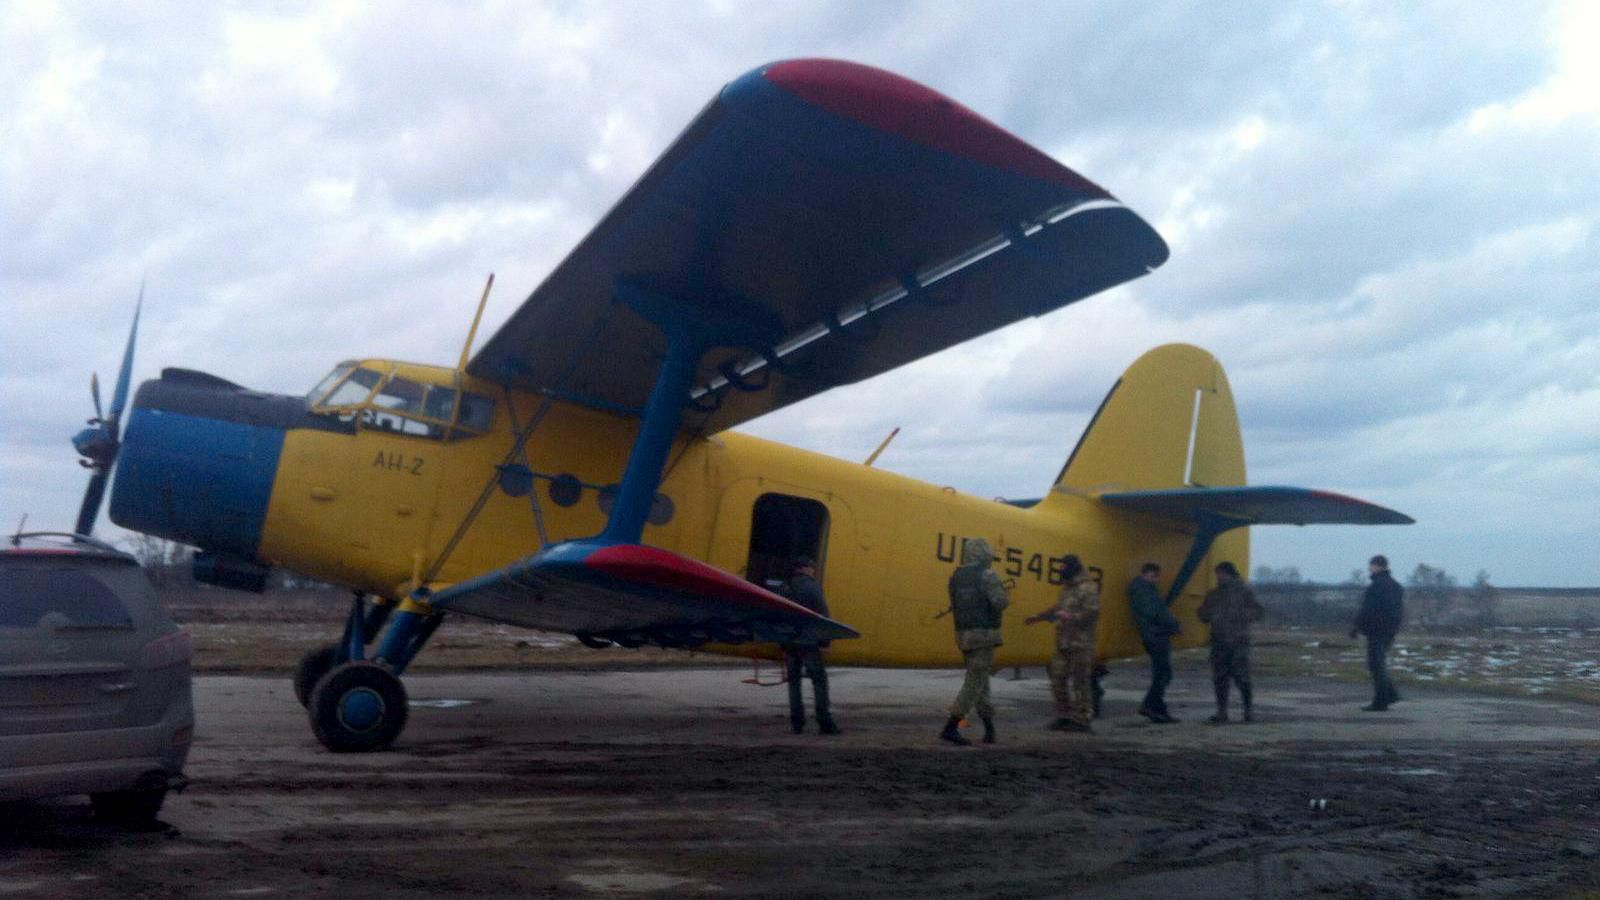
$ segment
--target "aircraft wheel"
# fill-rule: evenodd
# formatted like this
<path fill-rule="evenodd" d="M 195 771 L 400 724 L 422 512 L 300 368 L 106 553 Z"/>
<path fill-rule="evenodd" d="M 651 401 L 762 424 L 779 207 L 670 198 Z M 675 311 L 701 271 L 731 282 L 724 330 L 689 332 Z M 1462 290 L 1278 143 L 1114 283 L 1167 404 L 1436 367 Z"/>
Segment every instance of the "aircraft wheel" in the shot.
<path fill-rule="evenodd" d="M 407 695 L 401 680 L 381 664 L 363 661 L 342 664 L 326 674 L 317 684 L 311 695 L 308 712 L 313 731 L 320 742 L 332 752 L 372 752 L 388 748 L 404 728 L 408 711 Z"/>
<path fill-rule="evenodd" d="M 302 707 L 309 707 L 312 692 L 318 682 L 337 665 L 339 649 L 335 644 L 308 651 L 301 659 L 296 669 L 293 680 L 294 692 Z"/>

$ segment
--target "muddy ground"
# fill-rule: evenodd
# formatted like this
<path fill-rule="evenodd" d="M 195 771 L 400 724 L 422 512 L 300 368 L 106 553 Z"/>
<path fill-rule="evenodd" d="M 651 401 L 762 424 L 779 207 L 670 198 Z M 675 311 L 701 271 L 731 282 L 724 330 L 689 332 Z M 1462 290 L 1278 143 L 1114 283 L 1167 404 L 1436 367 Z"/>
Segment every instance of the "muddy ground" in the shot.
<path fill-rule="evenodd" d="M 1112 677 L 1108 715 L 1091 738 L 1047 732 L 1048 688 L 1037 672 L 994 682 L 1003 740 L 997 747 L 950 748 L 933 738 L 958 674 L 836 669 L 834 685 L 843 737 L 789 734 L 781 689 L 742 684 L 750 670 L 724 667 L 413 675 L 411 724 L 391 753 L 335 757 L 316 746 L 284 677 L 209 675 L 196 680 L 200 724 L 188 792 L 170 799 L 158 830 L 131 834 L 96 824 L 81 798 L 0 808 L 0 897 L 576 897 L 603 896 L 1096 897 L 1328 897 L 1583 896 L 1600 882 L 1600 710 L 1578 704 L 1407 687 L 1407 700 L 1385 715 L 1361 713 L 1362 686 L 1324 679 L 1282 678 L 1263 684 L 1260 724 L 1207 727 L 1201 658 L 1185 655 L 1173 697 L 1182 725 L 1154 727 L 1135 716 L 1140 675 L 1125 665 Z"/>

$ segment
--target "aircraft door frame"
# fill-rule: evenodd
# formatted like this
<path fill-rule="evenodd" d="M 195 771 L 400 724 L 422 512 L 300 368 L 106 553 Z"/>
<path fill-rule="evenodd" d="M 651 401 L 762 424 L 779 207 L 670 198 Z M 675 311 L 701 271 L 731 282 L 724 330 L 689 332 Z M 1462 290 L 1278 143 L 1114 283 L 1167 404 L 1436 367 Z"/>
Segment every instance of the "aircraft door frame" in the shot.
<path fill-rule="evenodd" d="M 757 503 L 768 494 L 818 503 L 827 511 L 817 557 L 818 574 L 833 617 L 862 632 L 863 638 L 847 642 L 853 650 L 867 641 L 876 622 L 870 621 L 877 607 L 866 592 L 862 574 L 866 563 L 859 541 L 858 526 L 853 510 L 837 493 L 810 489 L 788 482 L 762 477 L 736 480 L 722 490 L 718 503 L 708 562 L 745 580 L 750 578 L 751 543 Z"/>

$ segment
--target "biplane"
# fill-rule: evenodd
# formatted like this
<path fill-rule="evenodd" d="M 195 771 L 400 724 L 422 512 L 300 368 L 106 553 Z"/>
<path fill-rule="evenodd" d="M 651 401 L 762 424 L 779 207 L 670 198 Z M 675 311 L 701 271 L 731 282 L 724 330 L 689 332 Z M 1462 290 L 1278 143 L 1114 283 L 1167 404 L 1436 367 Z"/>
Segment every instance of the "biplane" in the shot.
<path fill-rule="evenodd" d="M 475 355 L 476 318 L 455 367 L 370 358 L 339 362 L 306 396 L 268 395 L 198 371 L 170 367 L 138 388 L 123 434 L 132 334 L 110 412 L 75 440 L 93 474 L 77 528 L 89 532 L 114 464 L 110 517 L 120 526 L 196 546 L 196 577 L 211 584 L 260 591 L 272 565 L 350 587 L 356 595 L 341 637 L 300 661 L 294 681 L 318 739 L 333 751 L 381 750 L 402 732 L 408 708 L 402 675 L 449 613 L 568 633 L 591 647 L 655 645 L 757 655 L 799 636 L 834 639 L 829 658 L 844 664 L 927 667 L 960 664 L 947 622 L 937 620 L 963 538 L 987 537 L 1022 609 L 1051 602 L 1068 552 L 1117 579 L 1152 559 L 1176 574 L 1165 589 L 1191 644 L 1205 636 L 1193 613 L 1215 560 L 1248 566 L 1247 525 L 1405 522 L 1403 514 L 1321 490 L 1247 485 L 1239 428 L 1226 376 L 1210 353 L 1181 344 L 1142 355 L 1112 388 L 1055 481 L 1037 500 L 1000 502 L 738 433 L 742 423 L 1148 274 L 1169 252 L 1153 228 L 1104 189 L 950 99 L 905 78 L 850 62 L 804 59 L 766 65 L 728 84 Z M 814 557 L 835 618 L 820 617 L 773 592 L 790 558 Z M 1051 635 L 1010 622 L 997 665 L 1041 664 L 1051 654 Z M 1107 659 L 1141 652 L 1125 608 L 1109 602 L 1099 625 L 1098 654 Z"/>

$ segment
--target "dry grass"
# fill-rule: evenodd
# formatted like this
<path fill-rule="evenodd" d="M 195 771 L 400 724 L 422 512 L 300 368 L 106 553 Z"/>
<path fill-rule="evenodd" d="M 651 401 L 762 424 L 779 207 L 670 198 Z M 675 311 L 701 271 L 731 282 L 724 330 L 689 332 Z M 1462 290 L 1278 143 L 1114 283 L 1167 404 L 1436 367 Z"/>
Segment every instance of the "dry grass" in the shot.
<path fill-rule="evenodd" d="M 350 594 L 333 590 L 286 591 L 257 595 L 222 590 L 194 589 L 163 592 L 162 602 L 170 614 L 193 634 L 196 646 L 195 671 L 219 673 L 256 672 L 290 672 L 307 651 L 338 641 L 351 605 Z M 649 667 L 718 664 L 749 667 L 749 660 L 654 648 L 594 650 L 583 646 L 570 636 L 542 632 L 453 615 L 445 623 L 413 665 L 416 670 L 442 671 Z"/>
<path fill-rule="evenodd" d="M 1402 632 L 1390 654 L 1390 669 L 1397 682 L 1454 688 L 1511 696 L 1552 697 L 1600 704 L 1600 630 L 1589 629 L 1505 627 L 1467 633 Z M 1286 628 L 1260 632 L 1253 650 L 1252 667 L 1263 675 L 1315 676 L 1362 682 L 1367 679 L 1364 644 L 1343 634 L 1323 630 Z"/>

